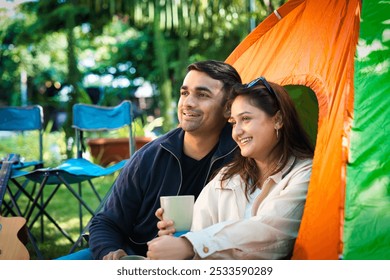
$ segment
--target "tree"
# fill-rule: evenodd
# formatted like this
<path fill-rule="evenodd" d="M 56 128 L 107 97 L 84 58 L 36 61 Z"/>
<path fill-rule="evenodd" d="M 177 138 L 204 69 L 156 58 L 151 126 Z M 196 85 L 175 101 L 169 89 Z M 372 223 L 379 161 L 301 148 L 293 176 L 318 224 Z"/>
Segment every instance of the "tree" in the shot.
<path fill-rule="evenodd" d="M 23 4 L 22 8 L 26 13 L 30 12 L 36 15 L 36 20 L 21 33 L 18 38 L 18 42 L 26 45 L 40 42 L 44 38 L 53 33 L 62 32 L 66 33 L 67 46 L 66 50 L 67 58 L 67 74 L 64 82 L 70 86 L 71 90 L 68 94 L 69 100 L 66 107 L 67 116 L 71 116 L 72 108 L 74 104 L 80 102 L 91 103 L 90 99 L 83 89 L 81 85 L 82 76 L 79 70 L 78 66 L 75 35 L 75 27 L 85 23 L 94 23 L 97 29 L 105 25 L 111 19 L 105 14 L 91 13 L 87 7 L 82 5 L 75 7 L 76 1 L 59 1 L 41 0 L 36 2 L 28 2 Z M 71 118 L 68 117 L 64 126 L 65 135 L 67 139 L 73 138 L 73 130 L 71 127 Z M 67 150 L 68 157 L 72 156 L 72 149 Z"/>
<path fill-rule="evenodd" d="M 66 62 L 67 66 L 67 72 L 64 83 L 70 85 L 72 90 L 68 94 L 69 100 L 66 104 L 66 111 L 68 116 L 71 116 L 72 108 L 74 104 L 80 102 L 91 103 L 87 94 L 81 85 L 83 76 L 79 68 L 78 57 L 82 51 L 77 44 L 80 43 L 80 38 L 75 35 L 76 29 L 87 23 L 90 28 L 89 34 L 90 38 L 102 33 L 103 27 L 112 22 L 113 15 L 102 9 L 89 9 L 88 5 L 75 0 L 61 1 L 41 0 L 36 2 L 27 2 L 22 5 L 23 11 L 27 13 L 35 14 L 36 20 L 31 24 L 25 28 L 25 32 L 21 33 L 19 37 L 18 43 L 26 45 L 31 44 L 37 44 L 49 36 L 54 33 L 62 33 L 66 35 L 67 46 L 66 49 L 67 58 Z M 63 126 L 67 138 L 73 137 L 73 130 L 71 127 L 71 118 L 67 118 L 67 123 Z"/>
<path fill-rule="evenodd" d="M 26 46 L 33 58 L 35 54 L 40 52 L 40 44 L 52 36 L 65 38 L 67 43 L 65 64 L 66 68 L 63 72 L 63 82 L 72 86 L 69 102 L 67 104 L 68 116 L 74 103 L 79 102 L 87 97 L 81 85 L 82 79 L 85 69 L 81 69 L 78 60 L 84 49 L 91 48 L 92 39 L 103 32 L 105 26 L 112 24 L 113 20 L 118 19 L 127 24 L 127 28 L 137 30 L 140 35 L 130 39 L 125 43 L 118 41 L 117 46 L 121 50 L 115 54 L 110 51 L 110 59 L 103 63 L 109 64 L 122 61 L 130 61 L 136 64 L 136 68 L 145 78 L 157 84 L 160 94 L 160 107 L 165 120 L 164 125 L 165 132 L 175 126 L 175 108 L 172 104 L 178 96 L 171 93 L 179 92 L 180 85 L 185 73 L 185 68 L 189 63 L 203 59 L 213 59 L 224 60 L 250 30 L 249 19 L 254 18 L 258 23 L 269 14 L 264 8 L 271 9 L 280 5 L 285 1 L 257 1 L 257 10 L 249 7 L 251 0 L 217 1 L 185 0 L 181 1 L 169 0 L 140 1 L 116 0 L 69 0 L 59 1 L 41 0 L 36 2 L 27 3 L 23 5 L 24 12 L 34 19 L 25 24 L 25 32 L 19 32 L 18 45 Z M 83 34 L 79 32 L 85 24 L 90 27 L 90 32 Z M 42 69 L 39 64 L 33 64 L 41 73 L 53 73 Z M 68 138 L 73 132 L 69 124 L 65 126 Z M 58 67 L 52 68 L 55 73 L 62 73 L 57 70 L 63 68 L 62 63 Z M 49 66 L 55 65 L 54 60 Z M 30 63 L 25 63 L 28 68 Z"/>
<path fill-rule="evenodd" d="M 91 1 L 87 0 L 80 0 L 79 3 L 88 5 L 90 9 L 96 12 L 105 11 L 110 14 L 125 14 L 129 16 L 130 25 L 142 30 L 152 25 L 155 65 L 157 74 L 154 78 L 158 84 L 161 92 L 161 106 L 165 120 L 164 125 L 165 130 L 171 129 L 174 125 L 172 109 L 172 92 L 178 92 L 179 84 L 184 76 L 186 65 L 196 60 L 210 58 L 224 60 L 249 31 L 249 18 L 253 17 L 260 22 L 268 13 L 249 14 L 249 1 L 242 0 L 228 1 L 216 1 L 186 0 L 179 1 L 171 0 L 137 1 L 115 0 L 108 1 L 104 0 Z M 272 12 L 274 8 L 280 6 L 284 1 L 276 1 L 265 0 L 260 1 L 261 9 L 265 7 Z"/>

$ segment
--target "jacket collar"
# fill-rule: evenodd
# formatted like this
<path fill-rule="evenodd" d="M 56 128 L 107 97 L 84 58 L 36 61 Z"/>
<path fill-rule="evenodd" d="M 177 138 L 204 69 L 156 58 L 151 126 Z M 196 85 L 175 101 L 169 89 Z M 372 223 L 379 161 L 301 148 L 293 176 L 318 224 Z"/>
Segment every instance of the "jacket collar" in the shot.
<path fill-rule="evenodd" d="M 231 125 L 227 122 L 223 129 L 222 128 L 220 139 L 218 143 L 218 146 L 212 158 L 212 162 L 213 161 L 228 154 L 233 152 L 237 147 L 237 145 L 232 138 L 231 134 L 232 130 Z M 184 133 L 185 134 L 184 130 L 180 128 L 176 128 L 168 133 L 166 138 L 161 142 L 161 145 L 172 153 L 178 158 L 182 158 L 181 157 L 183 149 Z"/>
<path fill-rule="evenodd" d="M 212 162 L 222 156 L 225 156 L 230 153 L 231 153 L 238 148 L 237 144 L 232 138 L 232 128 L 231 124 L 227 123 L 226 124 L 223 129 L 222 129 L 220 138 L 217 149 L 212 158 Z"/>
<path fill-rule="evenodd" d="M 183 149 L 184 134 L 184 130 L 180 128 L 177 128 L 167 133 L 165 139 L 159 144 L 163 147 L 169 151 L 173 154 L 178 158 L 181 158 L 181 156 Z"/>

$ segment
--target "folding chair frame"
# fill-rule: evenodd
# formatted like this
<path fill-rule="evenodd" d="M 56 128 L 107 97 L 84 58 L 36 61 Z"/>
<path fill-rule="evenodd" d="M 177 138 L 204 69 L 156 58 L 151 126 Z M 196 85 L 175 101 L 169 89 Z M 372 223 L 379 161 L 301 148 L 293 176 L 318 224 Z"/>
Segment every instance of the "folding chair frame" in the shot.
<path fill-rule="evenodd" d="M 100 204 L 102 200 L 91 180 L 94 178 L 108 175 L 122 168 L 127 160 L 124 160 L 106 168 L 104 168 L 83 158 L 82 150 L 83 142 L 83 132 L 88 131 L 111 130 L 118 129 L 126 125 L 129 127 L 129 148 L 132 155 L 134 151 L 134 141 L 132 131 L 132 105 L 130 101 L 124 101 L 116 107 L 106 107 L 84 104 L 75 104 L 73 108 L 73 123 L 76 133 L 77 158 L 69 159 L 59 166 L 55 168 L 45 168 L 27 172 L 19 171 L 19 176 L 24 176 L 31 180 L 41 184 L 35 197 L 30 196 L 29 199 L 33 201 L 26 216 L 30 227 L 32 227 L 39 217 L 43 220 L 45 215 L 65 237 L 73 244 L 77 243 L 69 235 L 66 231 L 62 229 L 54 219 L 47 213 L 46 208 L 58 190 L 61 185 L 64 185 L 79 202 L 80 235 L 83 230 L 82 211 L 84 207 L 93 217 L 96 212 L 86 203 L 82 197 L 82 182 L 88 181 Z M 49 196 L 44 199 L 43 194 L 46 185 L 55 185 Z M 100 119 L 106 124 L 104 127 L 98 125 Z M 72 184 L 78 184 L 78 190 L 76 191 Z M 43 240 L 43 232 L 41 232 L 41 240 Z M 36 208 L 38 211 L 34 212 Z"/>

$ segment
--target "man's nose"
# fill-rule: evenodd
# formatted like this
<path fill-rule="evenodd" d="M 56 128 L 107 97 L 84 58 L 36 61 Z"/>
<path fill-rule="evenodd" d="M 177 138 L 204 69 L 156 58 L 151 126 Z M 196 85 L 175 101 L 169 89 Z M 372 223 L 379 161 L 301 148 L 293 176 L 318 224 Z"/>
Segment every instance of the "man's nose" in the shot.
<path fill-rule="evenodd" d="M 195 106 L 196 102 L 196 99 L 194 94 L 191 94 L 187 95 L 184 99 L 183 104 L 188 107 L 192 107 Z"/>

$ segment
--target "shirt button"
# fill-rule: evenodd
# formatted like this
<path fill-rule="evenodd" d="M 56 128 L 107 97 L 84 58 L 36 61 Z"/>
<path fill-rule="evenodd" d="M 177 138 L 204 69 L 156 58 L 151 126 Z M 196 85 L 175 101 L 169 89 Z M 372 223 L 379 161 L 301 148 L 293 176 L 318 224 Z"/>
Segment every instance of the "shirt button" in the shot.
<path fill-rule="evenodd" d="M 209 248 L 205 246 L 203 248 L 203 252 L 207 254 L 209 252 Z"/>

